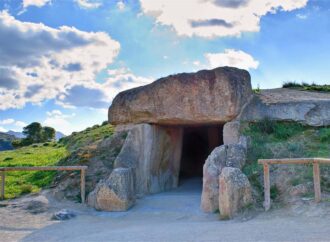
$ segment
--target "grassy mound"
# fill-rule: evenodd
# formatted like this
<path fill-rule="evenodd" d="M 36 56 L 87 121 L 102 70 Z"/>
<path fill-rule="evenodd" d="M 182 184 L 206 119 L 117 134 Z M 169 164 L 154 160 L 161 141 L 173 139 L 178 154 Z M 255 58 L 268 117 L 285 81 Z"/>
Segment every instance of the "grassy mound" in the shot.
<path fill-rule="evenodd" d="M 103 123 L 102 125 L 95 125 L 80 132 L 74 132 L 69 136 L 64 137 L 59 140 L 59 143 L 64 145 L 65 146 L 70 150 L 74 150 L 87 146 L 91 144 L 109 137 L 113 134 L 114 130 L 113 126 L 112 126 L 107 123 Z"/>
<path fill-rule="evenodd" d="M 43 144 L 38 144 L 22 148 L 16 150 L 0 152 L 0 166 L 14 167 L 15 166 L 47 166 L 56 165 L 58 161 L 64 158 L 68 155 L 66 148 L 62 146 L 55 143 L 47 143 Z M 49 185 L 54 177 L 55 172 L 49 171 L 28 171 L 26 172 L 6 172 L 6 179 L 5 194 L 6 198 L 13 198 L 26 193 L 35 192 L 39 191 L 43 187 L 45 187 Z"/>
<path fill-rule="evenodd" d="M 119 137 L 119 142 L 112 142 L 113 127 L 106 123 L 100 125 L 96 125 L 80 132 L 76 132 L 69 136 L 62 138 L 58 143 L 52 143 L 36 144 L 14 150 L 0 152 L 0 166 L 33 166 L 74 165 L 88 165 L 87 178 L 86 182 L 87 188 L 94 185 L 90 181 L 96 182 L 100 179 L 109 174 L 112 169 L 113 161 L 120 150 L 123 140 L 126 136 Z M 27 171 L 29 172 L 6 172 L 6 198 L 13 198 L 27 193 L 39 191 L 42 188 L 49 187 L 52 183 L 57 185 L 66 180 L 66 187 L 70 187 L 79 192 L 79 178 L 77 172 L 35 171 L 37 172 Z"/>
<path fill-rule="evenodd" d="M 246 124 L 242 134 L 250 137 L 250 141 L 247 158 L 247 163 L 243 169 L 243 171 L 248 177 L 253 186 L 260 192 L 259 197 L 262 202 L 263 182 L 262 178 L 263 170 L 262 166 L 257 164 L 257 159 L 278 158 L 285 158 L 318 157 L 330 158 L 330 127 L 326 127 L 318 128 L 306 126 L 297 123 L 283 122 L 277 122 L 269 120 L 263 120 L 262 122 Z M 280 176 L 281 172 L 283 175 L 283 185 L 287 181 L 292 185 L 296 185 L 312 181 L 312 166 L 308 165 L 272 165 L 271 170 L 274 180 L 276 175 Z M 330 191 L 330 166 L 325 166 L 321 168 L 322 181 L 323 185 L 322 189 L 325 191 Z M 282 191 L 274 184 L 271 189 L 272 197 L 274 200 L 278 194 Z"/>
<path fill-rule="evenodd" d="M 330 92 L 330 85 L 318 85 L 314 83 L 310 84 L 304 82 L 300 83 L 296 82 L 286 82 L 281 86 L 284 88 L 290 88 L 299 90 L 312 91 L 326 92 Z"/>

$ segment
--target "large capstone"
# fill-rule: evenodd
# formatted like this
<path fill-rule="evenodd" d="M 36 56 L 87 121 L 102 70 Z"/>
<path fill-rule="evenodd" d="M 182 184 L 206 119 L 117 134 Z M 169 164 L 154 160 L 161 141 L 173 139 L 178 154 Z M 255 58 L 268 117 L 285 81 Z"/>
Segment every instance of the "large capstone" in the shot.
<path fill-rule="evenodd" d="M 132 89 L 119 93 L 115 98 L 109 110 L 109 121 L 113 124 L 131 124 L 142 123 L 187 125 L 188 124 L 199 124 L 224 123 L 233 120 L 240 112 L 244 104 L 248 102 L 252 94 L 250 76 L 247 71 L 230 67 L 222 67 L 211 70 L 205 70 L 194 73 L 186 73 L 174 75 L 159 79 L 148 85 Z"/>

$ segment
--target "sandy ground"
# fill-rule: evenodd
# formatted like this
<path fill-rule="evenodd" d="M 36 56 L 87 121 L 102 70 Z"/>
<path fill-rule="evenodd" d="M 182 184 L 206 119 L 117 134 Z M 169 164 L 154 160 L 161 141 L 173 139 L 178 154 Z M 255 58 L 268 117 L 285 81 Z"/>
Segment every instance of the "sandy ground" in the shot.
<path fill-rule="evenodd" d="M 127 212 L 110 213 L 106 212 L 99 212 L 81 205 L 70 202 L 57 202 L 44 192 L 42 195 L 32 197 L 34 199 L 47 199 L 49 204 L 48 211 L 37 214 L 32 214 L 22 206 L 32 196 L 8 202 L 10 205 L 0 208 L 0 241 L 98 241 L 225 241 L 330 241 L 330 205 L 327 201 L 317 205 L 310 201 L 297 204 L 289 208 L 273 209 L 269 212 L 256 211 L 247 213 L 234 220 L 228 221 L 220 221 L 217 214 L 205 214 L 199 210 L 201 187 L 201 181 L 190 181 L 179 188 L 169 192 L 148 196 L 138 201 L 136 206 Z M 50 219 L 53 212 L 62 208 L 70 209 L 75 212 L 78 217 L 65 221 L 54 221 Z"/>

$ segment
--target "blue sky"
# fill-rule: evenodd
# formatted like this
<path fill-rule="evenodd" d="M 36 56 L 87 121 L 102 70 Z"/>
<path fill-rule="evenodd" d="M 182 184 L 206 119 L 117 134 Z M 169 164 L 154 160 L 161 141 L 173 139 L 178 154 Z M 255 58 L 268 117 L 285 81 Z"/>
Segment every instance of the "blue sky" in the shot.
<path fill-rule="evenodd" d="M 330 0 L 204 0 L 71 0 L 0 0 L 0 131 L 13 130 L 20 131 L 24 125 L 34 121 L 51 126 L 67 134 L 101 122 L 107 119 L 107 109 L 113 98 L 119 91 L 146 84 L 160 77 L 175 73 L 188 72 L 228 65 L 248 69 L 251 74 L 253 87 L 270 88 L 280 87 L 284 81 L 301 81 L 330 84 L 329 58 L 330 54 Z"/>

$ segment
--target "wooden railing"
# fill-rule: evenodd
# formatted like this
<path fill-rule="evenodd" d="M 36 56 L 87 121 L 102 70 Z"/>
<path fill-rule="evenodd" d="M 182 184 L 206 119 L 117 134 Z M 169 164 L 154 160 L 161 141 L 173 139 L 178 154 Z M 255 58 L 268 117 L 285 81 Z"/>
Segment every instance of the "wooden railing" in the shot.
<path fill-rule="evenodd" d="M 264 175 L 264 196 L 265 200 L 264 203 L 264 207 L 266 211 L 270 209 L 270 184 L 269 169 L 269 165 L 274 164 L 313 164 L 313 176 L 314 184 L 315 202 L 318 202 L 317 203 L 321 201 L 321 196 L 320 175 L 320 171 L 319 164 L 321 163 L 330 164 L 330 159 L 320 158 L 296 158 L 292 159 L 286 158 L 288 159 L 260 159 L 259 158 L 258 163 L 263 165 Z"/>
<path fill-rule="evenodd" d="M 1 187 L 1 193 L 0 198 L 3 200 L 5 197 L 5 174 L 6 172 L 15 171 L 70 171 L 79 170 L 81 176 L 80 180 L 81 190 L 81 202 L 85 204 L 85 172 L 88 167 L 86 166 L 44 166 L 30 167 L 26 167 L 22 166 L 24 167 L 0 167 Z"/>

